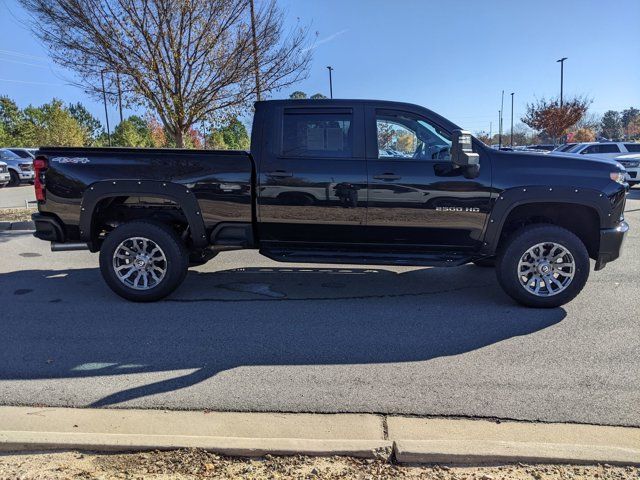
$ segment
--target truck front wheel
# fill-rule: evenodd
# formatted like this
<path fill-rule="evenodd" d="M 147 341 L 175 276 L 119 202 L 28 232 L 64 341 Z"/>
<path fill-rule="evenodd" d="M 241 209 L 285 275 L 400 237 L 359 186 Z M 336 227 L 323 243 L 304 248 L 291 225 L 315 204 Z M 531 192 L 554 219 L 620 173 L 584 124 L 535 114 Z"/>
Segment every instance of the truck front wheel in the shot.
<path fill-rule="evenodd" d="M 588 252 L 584 244 L 575 234 L 558 226 L 546 224 L 538 224 L 524 227 L 509 238 L 498 258 L 496 269 L 498 281 L 506 293 L 524 306 L 543 308 L 557 307 L 569 302 L 579 294 L 588 279 L 590 265 Z"/>
<path fill-rule="evenodd" d="M 134 221 L 122 225 L 113 230 L 105 239 L 100 251 L 100 267 L 104 280 L 115 293 L 128 300 L 142 302 L 156 301 L 172 293 L 182 282 L 187 274 L 188 264 L 188 252 L 178 236 L 172 228 L 164 224 L 150 221 Z"/>

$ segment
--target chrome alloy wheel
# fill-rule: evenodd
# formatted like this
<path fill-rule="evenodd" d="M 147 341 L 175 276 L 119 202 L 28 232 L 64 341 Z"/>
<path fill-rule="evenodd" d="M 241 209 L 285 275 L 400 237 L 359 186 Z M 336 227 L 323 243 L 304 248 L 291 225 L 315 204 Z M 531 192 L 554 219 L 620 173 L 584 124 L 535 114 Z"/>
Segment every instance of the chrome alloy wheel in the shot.
<path fill-rule="evenodd" d="M 147 290 L 156 286 L 162 281 L 166 274 L 167 270 L 167 262 L 166 257 L 163 251 L 156 243 L 149 239 L 142 237 L 132 237 L 121 242 L 115 250 L 113 256 L 113 267 L 118 279 L 125 285 L 136 290 Z"/>
<path fill-rule="evenodd" d="M 545 297 L 553 296 L 565 290 L 573 280 L 576 268 L 575 260 L 567 248 L 560 244 L 553 242 L 546 242 L 537 244 L 526 251 L 520 259 L 517 272 L 520 283 L 526 291 L 536 296 Z"/>

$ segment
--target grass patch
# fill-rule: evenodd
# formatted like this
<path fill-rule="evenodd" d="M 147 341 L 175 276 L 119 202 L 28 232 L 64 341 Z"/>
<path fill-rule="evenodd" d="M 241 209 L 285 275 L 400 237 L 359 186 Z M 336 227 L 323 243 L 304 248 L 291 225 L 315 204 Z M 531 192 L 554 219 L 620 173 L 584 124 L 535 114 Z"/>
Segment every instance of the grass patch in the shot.
<path fill-rule="evenodd" d="M 7 222 L 31 221 L 31 214 L 37 212 L 37 208 L 12 208 L 8 209 L 0 209 L 0 221 Z"/>

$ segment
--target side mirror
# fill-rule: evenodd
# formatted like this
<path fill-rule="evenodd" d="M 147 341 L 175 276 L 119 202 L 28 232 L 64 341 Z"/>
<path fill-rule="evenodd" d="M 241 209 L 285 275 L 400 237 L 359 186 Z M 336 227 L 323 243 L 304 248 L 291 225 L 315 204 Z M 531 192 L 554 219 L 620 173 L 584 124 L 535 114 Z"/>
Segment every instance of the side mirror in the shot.
<path fill-rule="evenodd" d="M 473 152 L 472 147 L 472 140 L 471 133 L 464 130 L 457 129 L 453 131 L 451 151 L 451 160 L 453 164 L 463 168 L 479 166 L 479 154 Z"/>

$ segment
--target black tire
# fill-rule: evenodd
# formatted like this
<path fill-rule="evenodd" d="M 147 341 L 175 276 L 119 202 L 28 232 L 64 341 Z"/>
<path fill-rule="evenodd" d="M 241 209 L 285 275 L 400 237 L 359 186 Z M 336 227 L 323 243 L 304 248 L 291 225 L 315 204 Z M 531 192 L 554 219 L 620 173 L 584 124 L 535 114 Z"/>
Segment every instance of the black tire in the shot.
<path fill-rule="evenodd" d="M 19 176 L 14 170 L 10 170 L 10 181 L 8 185 L 9 186 L 13 187 L 15 186 L 19 186 L 21 182 Z"/>
<path fill-rule="evenodd" d="M 100 250 L 100 267 L 103 278 L 109 287 L 118 295 L 128 300 L 139 302 L 149 302 L 158 300 L 170 294 L 183 282 L 188 270 L 188 252 L 185 246 L 176 233 L 171 227 L 158 222 L 141 220 L 126 223 L 118 227 L 107 235 Z M 164 265 L 165 272 L 163 277 L 156 285 L 144 290 L 138 290 L 127 285 L 119 279 L 114 266 L 114 254 L 120 243 L 133 237 L 143 237 L 153 242 L 160 247 L 166 258 Z"/>
<path fill-rule="evenodd" d="M 496 264 L 496 258 L 494 257 L 489 257 L 480 259 L 473 261 L 473 264 L 479 267 L 486 268 L 494 268 Z"/>
<path fill-rule="evenodd" d="M 526 306 L 538 308 L 555 308 L 567 303 L 577 296 L 583 288 L 588 278 L 590 266 L 588 252 L 582 241 L 573 233 L 563 228 L 548 224 L 537 224 L 524 227 L 508 238 L 498 258 L 496 266 L 496 274 L 499 283 L 506 293 L 518 302 Z M 569 284 L 562 290 L 555 294 L 547 296 L 538 296 L 528 290 L 521 284 L 518 274 L 518 265 L 521 259 L 529 249 L 540 243 L 553 242 L 563 246 L 573 258 L 575 266 L 574 275 Z"/>

